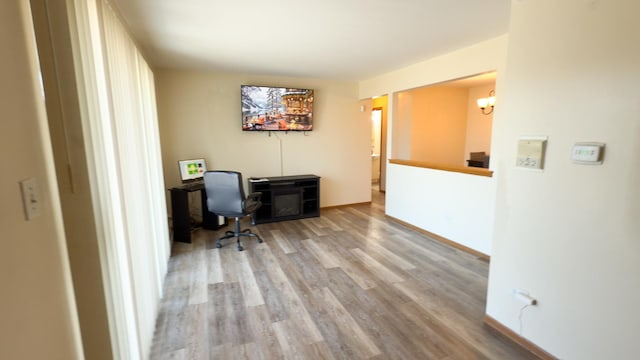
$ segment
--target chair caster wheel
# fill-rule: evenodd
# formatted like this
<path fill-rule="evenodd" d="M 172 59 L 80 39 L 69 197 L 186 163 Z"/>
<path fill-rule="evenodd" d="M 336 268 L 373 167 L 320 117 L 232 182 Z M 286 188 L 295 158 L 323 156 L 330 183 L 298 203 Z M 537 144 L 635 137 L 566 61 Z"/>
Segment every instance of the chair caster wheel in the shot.
<path fill-rule="evenodd" d="M 263 240 L 262 239 L 258 239 L 258 243 L 263 243 Z"/>
<path fill-rule="evenodd" d="M 217 247 L 218 249 L 222 247 L 222 244 L 220 243 L 216 243 L 215 247 L 216 245 L 216 249 Z"/>
<path fill-rule="evenodd" d="M 238 248 L 237 246 L 238 251 L 243 251 L 243 247 L 239 245 Z"/>

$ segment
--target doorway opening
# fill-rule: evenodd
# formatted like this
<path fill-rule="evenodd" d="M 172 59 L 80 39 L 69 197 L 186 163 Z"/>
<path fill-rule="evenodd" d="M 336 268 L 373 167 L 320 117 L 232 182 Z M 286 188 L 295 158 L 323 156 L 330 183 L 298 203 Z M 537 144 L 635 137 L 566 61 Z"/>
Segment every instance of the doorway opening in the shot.
<path fill-rule="evenodd" d="M 387 113 L 388 99 L 387 95 L 373 97 L 371 101 L 371 141 L 370 145 L 371 161 L 371 182 L 372 190 L 378 192 L 385 192 L 386 188 L 386 174 L 387 152 Z"/>
<path fill-rule="evenodd" d="M 372 189 L 380 190 L 381 166 L 382 168 L 380 153 L 381 155 L 381 141 L 382 119 L 382 108 L 373 108 L 371 115 L 372 126 L 371 143 L 371 154 L 372 166 L 371 179 Z"/>

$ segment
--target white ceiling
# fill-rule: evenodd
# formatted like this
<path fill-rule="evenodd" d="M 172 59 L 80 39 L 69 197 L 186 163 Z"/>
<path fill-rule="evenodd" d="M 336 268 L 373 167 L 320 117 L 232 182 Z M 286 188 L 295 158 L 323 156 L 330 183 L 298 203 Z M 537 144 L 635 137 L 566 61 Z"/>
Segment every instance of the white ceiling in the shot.
<path fill-rule="evenodd" d="M 283 76 L 361 80 L 393 70 L 485 40 L 507 33 L 511 0 L 321 0 L 315 1 L 297 0 L 113 0 L 152 66 L 165 68 L 198 69 L 243 72 Z"/>

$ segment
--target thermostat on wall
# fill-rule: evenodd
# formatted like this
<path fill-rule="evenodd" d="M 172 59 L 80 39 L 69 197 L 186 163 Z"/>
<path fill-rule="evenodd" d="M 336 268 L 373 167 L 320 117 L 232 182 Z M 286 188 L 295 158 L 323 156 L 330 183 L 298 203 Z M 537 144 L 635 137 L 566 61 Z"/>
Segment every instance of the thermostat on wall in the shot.
<path fill-rule="evenodd" d="M 574 163 L 581 164 L 586 164 L 593 165 L 602 164 L 603 160 L 604 151 L 605 143 L 587 142 L 583 142 L 581 143 L 575 143 L 572 149 L 571 159 Z"/>

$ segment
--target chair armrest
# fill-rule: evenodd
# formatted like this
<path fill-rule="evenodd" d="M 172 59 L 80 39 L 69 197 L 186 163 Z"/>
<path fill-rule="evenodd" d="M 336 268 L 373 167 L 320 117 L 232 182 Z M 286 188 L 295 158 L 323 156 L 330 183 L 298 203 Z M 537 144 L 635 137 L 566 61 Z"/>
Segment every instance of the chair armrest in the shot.
<path fill-rule="evenodd" d="M 260 201 L 259 200 L 262 194 L 261 192 L 252 192 L 254 193 L 250 193 L 247 197 L 247 201 L 248 200 Z"/>
<path fill-rule="evenodd" d="M 255 211 L 257 208 L 261 206 L 260 197 L 262 193 L 260 192 L 253 192 L 247 196 L 245 200 L 242 201 L 242 207 L 244 212 L 248 211 L 251 212 Z"/>

